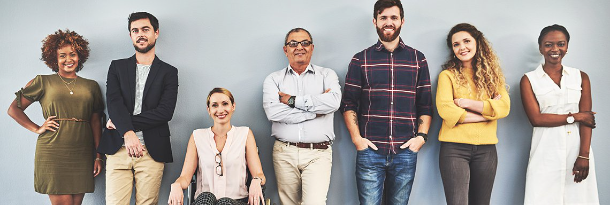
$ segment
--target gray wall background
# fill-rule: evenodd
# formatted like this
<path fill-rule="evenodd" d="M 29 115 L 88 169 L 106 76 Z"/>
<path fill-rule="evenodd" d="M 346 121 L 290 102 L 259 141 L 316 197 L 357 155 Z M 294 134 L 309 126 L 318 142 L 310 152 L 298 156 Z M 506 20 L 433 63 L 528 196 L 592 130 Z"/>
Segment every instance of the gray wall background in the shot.
<path fill-rule="evenodd" d="M 342 87 L 349 62 L 354 54 L 375 43 L 377 38 L 372 21 L 373 0 L 361 1 L 342 0 L 282 1 L 278 0 L 244 1 L 28 1 L 0 1 L 0 60 L 2 64 L 0 106 L 5 110 L 13 100 L 15 92 L 36 75 L 53 73 L 40 60 L 41 39 L 59 29 L 69 28 L 86 37 L 90 41 L 91 57 L 78 75 L 98 81 L 104 93 L 107 69 L 111 60 L 131 56 L 134 52 L 126 27 L 128 14 L 135 11 L 149 11 L 160 19 L 160 35 L 157 45 L 157 56 L 179 69 L 179 97 L 174 117 L 171 122 L 174 162 L 166 166 L 160 194 L 160 204 L 166 204 L 171 184 L 181 171 L 188 138 L 194 129 L 212 126 L 205 108 L 206 93 L 214 87 L 226 87 L 236 96 L 237 109 L 232 124 L 250 127 L 255 134 L 268 183 L 266 195 L 279 205 L 271 156 L 270 124 L 266 119 L 262 106 L 262 82 L 268 74 L 288 65 L 282 50 L 284 35 L 291 28 L 304 27 L 312 33 L 316 45 L 312 62 L 319 65 L 332 68 L 339 74 Z M 542 59 L 537 49 L 537 37 L 542 27 L 556 23 L 566 26 L 572 35 L 569 52 L 563 63 L 582 69 L 589 74 L 592 84 L 594 109 L 597 113 L 598 128 L 594 129 L 592 146 L 597 158 L 598 186 L 602 205 L 610 202 L 610 180 L 609 149 L 605 149 L 610 142 L 606 136 L 609 131 L 609 109 L 602 103 L 610 101 L 607 89 L 610 85 L 607 79 L 609 60 L 607 55 L 610 42 L 607 38 L 610 2 L 598 0 L 576 1 L 404 1 L 405 19 L 401 37 L 409 45 L 424 52 L 428 60 L 435 94 L 437 76 L 449 53 L 444 43 L 448 30 L 457 23 L 468 22 L 478 27 L 486 36 L 499 56 L 509 85 L 512 104 L 511 115 L 500 121 L 498 130 L 499 142 L 498 146 L 499 164 L 491 204 L 519 204 L 523 202 L 525 178 L 532 129 L 523 111 L 519 91 L 519 80 L 524 73 L 534 69 Z M 48 197 L 34 192 L 33 185 L 34 154 L 37 135 L 22 128 L 6 114 L 0 114 L 0 193 L 3 204 L 49 204 Z M 334 164 L 327 204 L 358 204 L 354 172 L 355 150 L 340 113 L 335 113 L 335 126 L 337 138 L 334 148 Z M 429 141 L 419 153 L 417 172 L 410 202 L 414 204 L 445 204 L 443 190 L 438 168 L 439 143 L 437 137 L 442 119 L 435 113 Z M 84 204 L 105 204 L 105 172 L 96 178 L 96 192 L 85 196 Z M 39 104 L 34 104 L 25 112 L 37 123 L 43 122 Z"/>

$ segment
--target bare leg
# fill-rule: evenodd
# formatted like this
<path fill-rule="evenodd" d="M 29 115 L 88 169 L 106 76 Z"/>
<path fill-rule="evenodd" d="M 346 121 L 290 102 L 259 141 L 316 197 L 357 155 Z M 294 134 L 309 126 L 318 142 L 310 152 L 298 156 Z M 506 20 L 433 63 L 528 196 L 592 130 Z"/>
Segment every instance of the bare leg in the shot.
<path fill-rule="evenodd" d="M 52 205 L 74 205 L 73 202 L 73 195 L 60 195 L 48 194 L 49 197 Z"/>

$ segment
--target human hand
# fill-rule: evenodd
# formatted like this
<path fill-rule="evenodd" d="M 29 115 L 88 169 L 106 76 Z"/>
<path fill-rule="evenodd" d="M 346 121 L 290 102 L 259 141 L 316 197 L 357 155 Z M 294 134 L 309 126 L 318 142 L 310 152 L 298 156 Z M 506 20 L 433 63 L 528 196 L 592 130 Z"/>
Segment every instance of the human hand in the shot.
<path fill-rule="evenodd" d="M 180 184 L 174 183 L 171 186 L 168 202 L 169 205 L 182 205 L 184 197 L 182 187 L 181 189 Z"/>
<path fill-rule="evenodd" d="M 458 99 L 454 99 L 454 104 L 459 107 L 462 108 L 463 108 L 461 105 L 461 101 L 465 99 L 462 98 L 456 98 Z"/>
<path fill-rule="evenodd" d="M 248 204 L 253 205 L 255 205 L 264 204 L 260 202 L 263 201 L 264 203 L 264 197 L 262 191 L 262 187 L 261 183 L 262 183 L 261 179 L 257 178 L 256 179 L 252 179 L 249 190 Z"/>
<path fill-rule="evenodd" d="M 100 173 L 102 169 L 102 160 L 97 160 L 101 158 L 96 158 L 94 162 L 94 166 L 93 171 L 94 177 L 98 176 Z"/>
<path fill-rule="evenodd" d="M 291 95 L 284 93 L 280 91 L 281 92 L 278 92 L 280 98 L 280 102 L 286 104 L 286 105 L 288 104 L 288 100 L 291 96 Z"/>
<path fill-rule="evenodd" d="M 361 137 L 357 138 L 359 139 L 353 141 L 353 142 L 355 146 L 357 151 L 361 151 L 367 148 L 368 147 L 372 148 L 374 150 L 378 150 L 378 148 L 369 140 L 365 138 Z"/>
<path fill-rule="evenodd" d="M 595 116 L 593 116 L 597 113 L 590 111 L 583 111 L 585 112 L 581 112 L 573 114 L 573 116 L 576 122 L 579 122 L 585 125 L 586 126 L 593 128 L 596 128 Z"/>
<path fill-rule="evenodd" d="M 496 100 L 500 100 L 502 96 L 499 94 L 493 98 L 491 99 Z"/>
<path fill-rule="evenodd" d="M 574 182 L 579 183 L 584 180 L 588 177 L 589 169 L 589 160 L 581 158 L 577 158 L 574 164 L 573 171 L 574 178 Z"/>
<path fill-rule="evenodd" d="M 418 152 L 425 143 L 425 141 L 422 136 L 417 136 L 408 140 L 407 142 L 400 146 L 400 150 L 401 149 L 409 148 L 411 151 L 415 152 Z"/>
<path fill-rule="evenodd" d="M 331 89 L 329 88 L 325 90 L 324 93 L 326 93 L 330 92 Z"/>
<path fill-rule="evenodd" d="M 115 125 L 112 123 L 111 119 L 110 119 L 107 121 L 106 128 L 112 130 L 112 129 L 116 129 Z"/>
<path fill-rule="evenodd" d="M 47 131 L 51 131 L 55 132 L 58 127 L 59 127 L 59 123 L 53 120 L 57 117 L 55 116 L 49 116 L 45 121 L 39 128 L 34 131 L 35 133 L 40 134 L 41 134 Z"/>
<path fill-rule="evenodd" d="M 145 151 L 144 147 L 143 146 L 134 131 L 129 130 L 131 131 L 126 132 L 124 136 L 124 139 L 125 147 L 127 150 L 130 157 L 139 157 L 143 156 L 143 151 Z"/>

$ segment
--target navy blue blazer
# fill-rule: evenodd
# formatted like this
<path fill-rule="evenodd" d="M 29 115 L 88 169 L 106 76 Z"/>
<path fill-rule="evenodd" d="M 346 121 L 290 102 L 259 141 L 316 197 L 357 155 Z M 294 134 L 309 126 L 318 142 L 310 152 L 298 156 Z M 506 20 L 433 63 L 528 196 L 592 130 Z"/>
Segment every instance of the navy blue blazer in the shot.
<path fill-rule="evenodd" d="M 173 162 L 170 139 L 170 131 L 168 123 L 172 118 L 176 106 L 178 87 L 178 72 L 176 68 L 162 61 L 156 55 L 152 64 L 144 87 L 141 113 L 137 115 L 133 115 L 135 100 L 136 72 L 136 55 L 126 59 L 113 60 L 108 70 L 106 98 L 109 117 L 112 121 L 116 128 L 117 133 L 109 135 L 103 135 L 98 146 L 98 152 L 104 154 L 114 154 L 121 148 L 124 143 L 123 137 L 126 132 L 130 130 L 137 131 L 142 131 L 147 150 L 154 160 L 160 162 Z"/>

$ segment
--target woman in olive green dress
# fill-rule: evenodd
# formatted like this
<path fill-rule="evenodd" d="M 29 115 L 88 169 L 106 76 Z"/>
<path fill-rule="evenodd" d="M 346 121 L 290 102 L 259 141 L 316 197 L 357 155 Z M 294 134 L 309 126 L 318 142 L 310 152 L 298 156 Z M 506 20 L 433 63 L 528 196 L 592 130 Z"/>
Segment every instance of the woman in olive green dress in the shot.
<path fill-rule="evenodd" d="M 42 60 L 57 74 L 45 75 L 38 75 L 23 88 L 16 93 L 16 98 L 9 107 L 8 114 L 26 129 L 39 134 L 36 146 L 34 180 L 35 191 L 44 194 L 48 194 L 52 204 L 81 204 L 85 193 L 92 193 L 94 189 L 94 177 L 100 173 L 102 165 L 100 155 L 95 153 L 101 134 L 101 117 L 104 107 L 100 88 L 96 81 L 83 78 L 75 74 L 82 69 L 89 55 L 88 42 L 81 35 L 69 30 L 64 31 L 59 30 L 43 39 Z M 45 121 L 40 126 L 31 121 L 23 111 L 36 100 L 40 103 Z"/>

